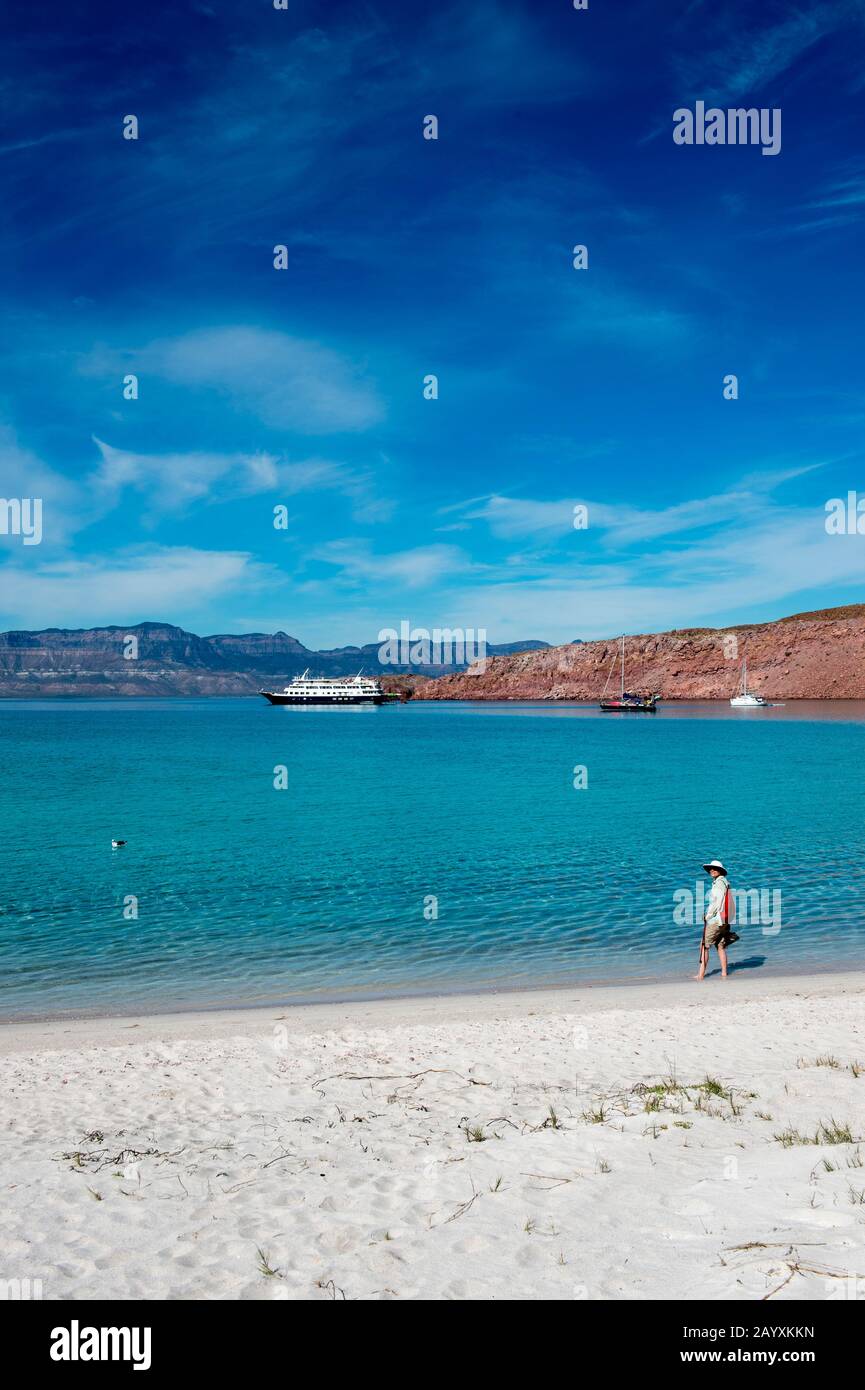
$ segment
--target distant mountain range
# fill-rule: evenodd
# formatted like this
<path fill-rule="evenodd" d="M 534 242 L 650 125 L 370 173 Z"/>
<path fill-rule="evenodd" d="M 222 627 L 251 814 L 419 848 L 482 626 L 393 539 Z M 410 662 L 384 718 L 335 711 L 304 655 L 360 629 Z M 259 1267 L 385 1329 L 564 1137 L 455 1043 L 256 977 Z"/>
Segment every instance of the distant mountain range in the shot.
<path fill-rule="evenodd" d="M 81 630 L 10 631 L 0 634 L 0 697 L 147 695 L 151 696 L 228 695 L 254 693 L 264 685 L 280 685 L 308 668 L 315 674 L 342 676 L 356 673 L 360 668 L 385 678 L 407 673 L 414 677 L 435 677 L 465 669 L 465 663 L 433 666 L 381 665 L 378 655 L 381 643 L 314 651 L 286 633 L 217 634 L 203 637 L 166 623 L 147 622 L 126 627 L 115 626 Z M 544 649 L 550 644 L 537 640 L 486 646 L 489 656 Z"/>
<path fill-rule="evenodd" d="M 378 642 L 315 652 L 284 632 L 200 636 L 173 625 L 149 622 L 126 627 L 117 626 L 83 630 L 12 631 L 0 634 L 0 697 L 243 695 L 283 684 L 307 668 L 315 674 L 343 677 L 363 669 L 380 677 L 386 688 L 409 690 L 419 699 L 596 700 L 611 669 L 614 684 L 618 674 L 618 638 L 554 646 L 537 639 L 488 646 L 485 670 L 467 676 L 464 666 L 381 665 Z M 626 638 L 626 682 L 634 688 L 651 688 L 666 700 L 727 698 L 736 691 L 742 656 L 747 655 L 750 689 L 771 699 L 826 698 L 865 699 L 865 605 L 850 605 L 763 623 L 716 629 L 685 629 Z M 737 637 L 736 654 L 728 653 L 730 635 Z"/>

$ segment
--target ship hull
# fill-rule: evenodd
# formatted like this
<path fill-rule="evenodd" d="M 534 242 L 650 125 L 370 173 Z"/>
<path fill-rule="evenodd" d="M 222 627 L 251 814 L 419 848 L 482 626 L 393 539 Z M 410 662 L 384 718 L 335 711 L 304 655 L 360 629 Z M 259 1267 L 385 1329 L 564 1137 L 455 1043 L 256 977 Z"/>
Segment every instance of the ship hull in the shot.
<path fill-rule="evenodd" d="M 261 695 L 273 705 L 281 705 L 326 707 L 335 706 L 380 705 L 386 702 L 386 695 L 352 695 L 329 697 L 314 697 L 299 695 L 291 695 L 262 691 Z"/>
<path fill-rule="evenodd" d="M 656 703 L 638 704 L 613 701 L 600 702 L 600 709 L 605 712 L 621 712 L 652 713 L 656 712 Z"/>

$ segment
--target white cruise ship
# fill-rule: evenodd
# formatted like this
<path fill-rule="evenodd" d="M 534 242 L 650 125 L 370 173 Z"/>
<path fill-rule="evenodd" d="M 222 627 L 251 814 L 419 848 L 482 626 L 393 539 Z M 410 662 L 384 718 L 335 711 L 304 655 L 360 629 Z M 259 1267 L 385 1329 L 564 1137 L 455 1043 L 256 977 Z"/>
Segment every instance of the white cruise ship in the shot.
<path fill-rule="evenodd" d="M 391 697 L 383 691 L 378 680 L 360 673 L 353 677 L 343 678 L 309 677 L 309 670 L 296 677 L 280 692 L 260 691 L 261 695 L 274 705 L 376 705 L 388 702 Z"/>

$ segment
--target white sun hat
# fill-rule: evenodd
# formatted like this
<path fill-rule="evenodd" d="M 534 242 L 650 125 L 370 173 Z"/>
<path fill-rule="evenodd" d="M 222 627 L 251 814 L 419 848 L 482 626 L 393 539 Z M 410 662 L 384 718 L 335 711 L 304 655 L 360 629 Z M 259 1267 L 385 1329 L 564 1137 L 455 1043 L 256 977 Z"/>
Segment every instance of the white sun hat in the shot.
<path fill-rule="evenodd" d="M 715 859 L 703 865 L 704 870 L 708 872 L 711 868 L 716 868 L 720 870 L 722 874 L 726 875 L 726 870 L 723 864 L 719 860 Z"/>

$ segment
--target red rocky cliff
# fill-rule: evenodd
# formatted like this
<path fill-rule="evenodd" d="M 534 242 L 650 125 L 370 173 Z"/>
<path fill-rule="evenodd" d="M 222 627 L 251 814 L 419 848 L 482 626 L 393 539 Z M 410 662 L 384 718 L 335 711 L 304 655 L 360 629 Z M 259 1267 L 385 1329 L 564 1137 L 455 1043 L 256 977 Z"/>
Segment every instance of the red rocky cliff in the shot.
<path fill-rule="evenodd" d="M 747 657 L 749 690 L 770 699 L 865 699 L 865 605 L 855 605 L 758 625 L 716 629 L 680 630 L 657 634 L 628 636 L 626 640 L 626 689 L 658 691 L 663 700 L 727 699 L 737 693 L 743 655 Z M 618 689 L 618 638 L 489 658 L 482 674 L 460 673 L 425 682 L 416 692 L 415 699 L 598 701 L 611 667 L 610 693 Z M 725 657 L 725 639 L 737 637 L 738 657 Z"/>

